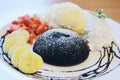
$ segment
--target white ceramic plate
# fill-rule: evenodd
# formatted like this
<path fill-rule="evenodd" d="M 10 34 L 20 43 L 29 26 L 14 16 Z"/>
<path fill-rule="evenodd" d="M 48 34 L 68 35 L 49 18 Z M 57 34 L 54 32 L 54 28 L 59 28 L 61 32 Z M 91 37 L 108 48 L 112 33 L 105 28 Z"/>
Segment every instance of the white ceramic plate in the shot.
<path fill-rule="evenodd" d="M 2 27 L 13 20 L 19 16 L 23 15 L 27 13 L 31 14 L 36 13 L 37 13 L 41 12 L 41 8 L 45 9 L 45 5 L 44 7 L 41 7 L 42 3 L 41 4 L 39 0 L 34 1 L 34 0 L 19 1 L 13 0 L 12 1 L 14 2 L 11 2 L 11 0 L 10 1 L 8 0 L 7 1 L 3 0 L 2 0 L 0 4 L 1 5 L 0 10 L 1 14 L 0 15 L 0 38 L 3 35 L 6 30 L 6 27 Z M 18 71 L 12 67 L 5 61 L 1 58 L 3 57 L 0 57 L 0 80 L 35 80 L 37 79 L 30 77 L 32 76 L 27 76 Z M 116 59 L 110 64 L 114 65 L 106 72 L 110 72 L 109 71 L 111 72 L 107 74 L 104 76 L 100 76 L 102 77 L 95 78 L 95 80 L 118 80 L 120 77 L 119 78 L 120 67 L 117 66 L 119 66 L 119 62 L 120 62 L 118 58 L 116 61 Z M 119 45 L 120 43 L 120 35 L 119 37 L 120 31 L 120 24 L 110 19 L 107 19 L 107 23 L 111 26 L 115 34 L 116 40 Z M 49 77 L 48 80 L 50 79 Z M 30 6 L 31 5 L 33 6 Z M 112 70 L 114 71 L 111 71 Z"/>
<path fill-rule="evenodd" d="M 86 60 L 85 64 L 83 63 L 78 66 L 64 68 L 53 67 L 45 65 L 40 71 L 40 74 L 37 75 L 40 77 L 34 78 L 32 78 L 36 76 L 32 75 L 27 75 L 20 72 L 10 65 L 3 59 L 4 57 L 5 56 L 1 56 L 0 59 L 0 66 L 1 64 L 0 69 L 1 73 L 0 74 L 4 76 L 1 76 L 6 80 L 9 78 L 5 77 L 6 76 L 8 75 L 11 76 L 9 79 L 23 79 L 21 80 L 28 79 L 32 80 L 37 79 L 46 79 L 44 80 L 49 79 L 69 79 L 67 80 L 72 79 L 73 80 L 77 79 L 76 80 L 80 78 L 81 79 L 87 79 L 91 78 L 93 79 L 95 77 L 101 76 L 108 73 L 112 71 L 118 67 L 120 63 L 120 57 L 119 59 L 120 54 L 118 50 L 117 50 L 115 54 L 111 52 L 109 56 L 108 53 L 103 53 L 101 54 L 99 53 L 91 55 L 88 58 L 88 60 Z M 120 31 L 120 25 L 114 21 L 110 19 L 106 19 L 108 24 L 110 25 L 114 32 L 115 38 L 117 42 L 117 46 L 119 46 L 120 44 L 120 40 L 119 33 L 120 35 L 119 29 Z M 8 27 L 2 27 L 0 30 L 0 38 L 5 33 Z M 89 14 L 89 12 L 86 13 Z M 0 51 L 1 53 L 3 52 L 1 51 Z M 40 76 L 41 74 L 43 76 Z M 117 55 L 118 57 L 115 56 Z"/>

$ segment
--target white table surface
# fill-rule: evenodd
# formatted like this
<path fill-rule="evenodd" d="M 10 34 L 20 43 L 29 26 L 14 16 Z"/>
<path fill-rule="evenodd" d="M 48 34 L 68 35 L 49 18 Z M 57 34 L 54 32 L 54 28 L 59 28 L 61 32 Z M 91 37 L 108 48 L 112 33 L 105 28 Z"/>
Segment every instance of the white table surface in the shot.
<path fill-rule="evenodd" d="M 44 6 L 44 3 L 43 5 L 39 5 L 41 1 L 37 0 L 0 0 L 0 29 L 7 23 L 15 18 L 17 17 L 15 16 L 19 16 L 25 14 L 31 13 L 31 14 L 40 12 L 48 7 Z M 27 77 L 24 75 L 16 72 L 16 74 L 14 73 L 14 69 L 9 69 L 10 66 L 6 66 L 7 64 L 0 60 L 0 80 L 36 80 L 28 77 Z M 101 77 L 93 79 L 96 80 L 119 80 L 120 78 L 120 66 L 113 71 Z M 115 28 L 120 30 L 120 24 L 112 20 L 108 19 L 107 18 L 108 23 L 112 26 L 117 27 Z M 116 32 L 119 33 L 120 33 L 120 32 Z M 118 36 L 120 36 L 119 34 Z"/>

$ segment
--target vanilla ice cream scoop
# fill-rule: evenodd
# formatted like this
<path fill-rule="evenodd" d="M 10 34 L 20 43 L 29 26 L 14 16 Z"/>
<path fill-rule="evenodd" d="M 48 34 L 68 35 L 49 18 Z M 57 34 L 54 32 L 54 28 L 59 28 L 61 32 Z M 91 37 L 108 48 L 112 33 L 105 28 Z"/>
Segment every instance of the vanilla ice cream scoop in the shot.
<path fill-rule="evenodd" d="M 47 17 L 46 15 L 47 22 L 48 20 L 49 25 L 55 28 L 64 28 L 72 30 L 78 33 L 78 34 L 82 34 L 84 29 L 84 27 L 86 23 L 86 16 L 84 14 L 83 10 L 77 5 L 70 2 L 64 2 L 66 3 L 57 4 L 53 5 L 49 12 L 48 13 Z"/>

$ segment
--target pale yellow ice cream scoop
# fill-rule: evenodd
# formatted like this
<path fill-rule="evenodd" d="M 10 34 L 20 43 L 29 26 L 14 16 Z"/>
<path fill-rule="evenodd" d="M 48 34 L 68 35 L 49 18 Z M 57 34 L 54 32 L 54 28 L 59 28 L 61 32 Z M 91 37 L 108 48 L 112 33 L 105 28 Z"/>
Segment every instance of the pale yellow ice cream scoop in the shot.
<path fill-rule="evenodd" d="M 49 12 L 48 11 L 48 16 L 47 14 L 46 18 L 50 26 L 57 28 L 66 28 L 74 31 L 78 33 L 78 34 L 82 34 L 86 23 L 86 17 L 82 9 L 77 5 L 73 3 L 69 2 L 64 2 L 66 3 L 57 4 L 53 5 Z"/>

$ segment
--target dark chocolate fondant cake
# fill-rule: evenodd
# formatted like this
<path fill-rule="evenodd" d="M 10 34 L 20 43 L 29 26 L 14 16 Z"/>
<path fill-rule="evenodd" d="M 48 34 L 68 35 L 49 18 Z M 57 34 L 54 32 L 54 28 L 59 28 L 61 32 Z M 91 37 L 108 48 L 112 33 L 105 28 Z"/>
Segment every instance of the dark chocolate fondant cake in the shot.
<path fill-rule="evenodd" d="M 78 64 L 82 62 L 88 57 L 89 53 L 89 47 L 87 43 L 88 43 L 87 40 L 86 40 L 81 37 L 76 33 L 70 30 L 66 29 L 51 29 L 53 30 L 49 30 L 44 33 L 40 36 L 39 37 L 36 41 L 33 46 L 33 51 L 37 53 L 42 56 L 43 59 L 45 63 L 58 66 L 70 66 Z"/>

